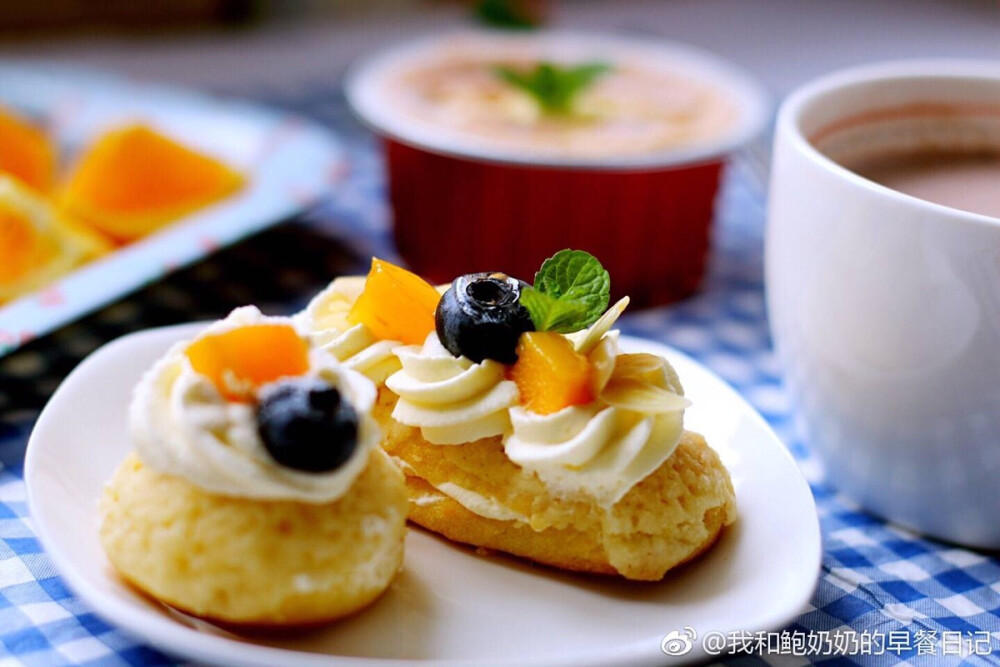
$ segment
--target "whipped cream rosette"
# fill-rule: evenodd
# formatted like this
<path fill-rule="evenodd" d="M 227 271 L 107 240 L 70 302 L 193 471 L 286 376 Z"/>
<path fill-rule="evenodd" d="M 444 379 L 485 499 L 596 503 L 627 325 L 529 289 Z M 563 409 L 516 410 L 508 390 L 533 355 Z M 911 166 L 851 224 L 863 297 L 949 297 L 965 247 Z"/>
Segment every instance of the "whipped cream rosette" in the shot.
<path fill-rule="evenodd" d="M 421 347 L 411 346 L 398 348 L 395 352 L 403 367 L 386 381 L 387 387 L 400 397 L 392 415 L 400 423 L 419 427 L 424 438 L 434 444 L 461 444 L 482 438 L 508 434 L 511 429 L 508 411 L 519 400 L 516 384 L 505 379 L 505 366 L 489 358 L 477 363 L 465 357 L 456 357 L 442 345 L 436 333 L 431 333 Z"/>
<path fill-rule="evenodd" d="M 261 499 L 283 499 L 314 503 L 330 502 L 342 496 L 367 464 L 369 453 L 379 443 L 379 429 L 371 414 L 377 391 L 364 377 L 340 364 L 332 355 L 319 348 L 308 349 L 303 339 L 298 352 L 304 355 L 300 363 L 277 369 L 272 382 L 293 379 L 307 390 L 328 387 L 336 391 L 356 416 L 356 439 L 340 463 L 332 470 L 316 472 L 295 469 L 277 462 L 262 437 L 258 396 L 266 396 L 269 382 L 258 387 L 232 369 L 225 369 L 216 377 L 198 370 L 190 351 L 202 341 L 220 340 L 224 346 L 226 335 L 269 327 L 287 333 L 281 340 L 300 340 L 289 318 L 266 317 L 253 307 L 236 309 L 229 317 L 212 325 L 194 341 L 177 344 L 147 372 L 135 390 L 129 414 L 129 426 L 136 452 L 144 463 L 160 472 L 180 477 L 208 491 L 224 495 Z M 322 443 L 303 445 L 321 447 Z"/>

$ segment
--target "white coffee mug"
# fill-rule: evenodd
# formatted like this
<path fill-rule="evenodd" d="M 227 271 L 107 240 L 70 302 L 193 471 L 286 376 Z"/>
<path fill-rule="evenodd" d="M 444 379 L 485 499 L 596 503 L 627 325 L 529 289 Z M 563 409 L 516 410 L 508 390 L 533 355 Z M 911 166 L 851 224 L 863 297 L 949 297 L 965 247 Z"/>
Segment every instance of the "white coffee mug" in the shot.
<path fill-rule="evenodd" d="M 871 511 L 929 535 L 975 547 L 1000 548 L 1000 220 L 938 205 L 885 188 L 839 165 L 844 157 L 931 146 L 961 149 L 975 145 L 1000 150 L 1000 62 L 917 61 L 882 64 L 840 72 L 800 88 L 783 103 L 777 122 L 766 237 L 766 281 L 769 316 L 776 348 L 809 445 L 820 455 L 831 483 Z"/>

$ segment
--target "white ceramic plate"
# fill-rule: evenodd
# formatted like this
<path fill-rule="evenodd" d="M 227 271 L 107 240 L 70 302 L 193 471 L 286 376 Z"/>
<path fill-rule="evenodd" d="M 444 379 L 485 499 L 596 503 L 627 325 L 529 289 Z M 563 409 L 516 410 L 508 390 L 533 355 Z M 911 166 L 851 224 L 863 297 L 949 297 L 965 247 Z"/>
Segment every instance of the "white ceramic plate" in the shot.
<path fill-rule="evenodd" d="M 116 251 L 27 296 L 0 307 L 0 355 L 199 258 L 303 211 L 329 190 L 332 182 L 345 172 L 344 154 L 337 140 L 326 129 L 291 114 L 194 92 L 72 68 L 0 64 L 0 104 L 10 106 L 44 123 L 58 145 L 61 159 L 78 152 L 106 129 L 139 120 L 232 165 L 247 175 L 247 184 L 240 192 L 214 205 L 199 210 L 152 235 Z"/>
<path fill-rule="evenodd" d="M 329 628 L 290 638 L 240 637 L 176 614 L 134 592 L 115 576 L 98 542 L 96 504 L 104 484 L 131 447 L 124 424 L 131 390 L 143 371 L 175 341 L 192 336 L 202 325 L 184 325 L 129 335 L 98 350 L 67 378 L 44 410 L 30 439 L 25 471 L 31 514 L 42 543 L 69 586 L 102 617 L 167 652 L 195 660 L 232 664 L 301 666 L 387 663 L 408 660 L 421 663 L 535 665 L 652 665 L 667 662 L 660 643 L 666 633 L 690 627 L 700 635 L 689 652 L 674 661 L 704 657 L 700 640 L 707 632 L 774 630 L 786 624 L 802 611 L 814 588 L 820 564 L 820 533 L 812 495 L 796 464 L 759 415 L 721 380 L 685 355 L 648 341 L 623 337 L 624 348 L 664 354 L 674 364 L 694 405 L 688 413 L 688 426 L 703 433 L 722 456 L 735 484 L 740 518 L 705 556 L 652 585 L 560 573 L 503 556 L 482 556 L 413 528 L 409 533 L 404 571 L 374 607 Z"/>

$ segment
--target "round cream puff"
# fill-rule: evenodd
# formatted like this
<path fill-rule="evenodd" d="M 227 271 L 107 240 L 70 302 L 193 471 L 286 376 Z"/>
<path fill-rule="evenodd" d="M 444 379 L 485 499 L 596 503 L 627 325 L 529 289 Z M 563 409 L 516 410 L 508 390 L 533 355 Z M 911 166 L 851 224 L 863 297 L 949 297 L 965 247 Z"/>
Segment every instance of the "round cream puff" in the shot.
<path fill-rule="evenodd" d="M 231 625 L 264 626 L 299 626 L 330 622 L 365 607 L 385 591 L 402 565 L 407 499 L 403 475 L 378 446 L 381 432 L 372 414 L 378 393 L 370 381 L 311 344 L 287 318 L 264 317 L 254 308 L 238 309 L 191 341 L 179 342 L 147 372 L 134 392 L 129 418 L 134 449 L 114 475 L 100 500 L 100 539 L 110 562 L 125 579 L 146 594 L 186 613 Z"/>

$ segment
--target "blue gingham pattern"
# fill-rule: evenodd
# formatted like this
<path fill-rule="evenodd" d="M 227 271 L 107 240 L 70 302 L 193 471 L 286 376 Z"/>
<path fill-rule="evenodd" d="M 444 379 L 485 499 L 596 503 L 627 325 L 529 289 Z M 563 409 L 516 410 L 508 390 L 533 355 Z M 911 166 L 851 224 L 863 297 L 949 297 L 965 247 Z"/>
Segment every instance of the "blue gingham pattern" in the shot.
<path fill-rule="evenodd" d="M 730 647 L 741 651 L 723 659 L 723 663 L 791 665 L 810 663 L 880 665 L 1000 664 L 1000 562 L 994 557 L 927 540 L 866 514 L 825 483 L 822 467 L 796 435 L 793 413 L 770 347 L 762 285 L 763 186 L 747 160 L 737 160 L 729 171 L 723 193 L 710 272 L 702 293 L 678 305 L 631 314 L 621 321 L 624 332 L 652 338 L 684 350 L 727 380 L 766 417 L 796 458 L 811 485 L 818 504 L 824 540 L 822 575 L 808 609 L 775 640 L 788 642 L 781 656 L 753 641 L 754 627 Z M 270 312 L 294 312 L 334 274 L 363 271 L 371 253 L 394 258 L 389 239 L 389 219 L 377 148 L 371 138 L 348 118 L 340 95 L 326 81 L 294 91 L 270 91 L 261 97 L 318 119 L 338 129 L 348 141 L 352 171 L 338 196 L 304 221 L 296 221 L 241 244 L 0 360 L 0 562 L 0 664 L 142 665 L 171 663 L 170 659 L 103 623 L 67 590 L 40 549 L 27 515 L 21 465 L 28 433 L 47 396 L 75 363 L 98 345 L 128 331 L 175 322 L 222 316 L 233 306 L 254 301 Z M 833 638 L 852 631 L 867 638 L 866 655 L 816 655 L 817 641 L 836 653 Z M 946 657 L 944 642 L 959 640 Z"/>

